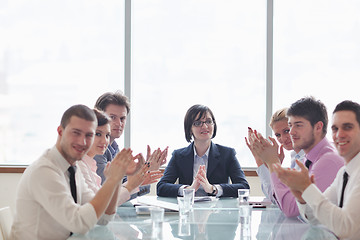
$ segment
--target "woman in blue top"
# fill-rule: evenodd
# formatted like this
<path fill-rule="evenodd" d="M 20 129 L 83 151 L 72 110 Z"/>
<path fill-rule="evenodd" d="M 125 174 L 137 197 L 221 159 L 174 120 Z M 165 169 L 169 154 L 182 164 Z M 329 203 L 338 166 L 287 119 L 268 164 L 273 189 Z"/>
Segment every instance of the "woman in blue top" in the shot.
<path fill-rule="evenodd" d="M 188 188 L 195 189 L 195 195 L 198 196 L 237 197 L 237 189 L 249 189 L 249 185 L 236 157 L 236 153 L 234 149 L 213 143 L 211 139 L 216 136 L 217 127 L 215 118 L 212 112 L 207 106 L 199 105 L 194 105 L 187 111 L 184 121 L 185 138 L 189 142 L 193 141 L 188 147 L 180 149 L 174 151 L 171 160 L 166 168 L 163 176 L 157 185 L 157 195 L 164 197 L 173 197 L 182 196 L 183 188 Z M 178 184 L 174 183 L 178 180 Z"/>

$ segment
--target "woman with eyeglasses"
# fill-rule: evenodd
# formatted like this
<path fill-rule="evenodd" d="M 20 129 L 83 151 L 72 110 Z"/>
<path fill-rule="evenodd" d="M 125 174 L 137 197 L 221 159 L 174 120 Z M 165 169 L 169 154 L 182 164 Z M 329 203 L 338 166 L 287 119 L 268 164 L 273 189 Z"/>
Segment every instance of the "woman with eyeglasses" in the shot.
<path fill-rule="evenodd" d="M 217 127 L 214 115 L 208 107 L 203 105 L 193 105 L 187 112 L 185 116 L 184 123 L 185 137 L 187 141 L 192 143 L 189 146 L 181 149 L 175 150 L 169 163 L 165 170 L 164 175 L 157 185 L 157 195 L 164 197 L 173 197 L 182 196 L 184 188 L 195 189 L 195 196 L 202 196 L 231 197 L 237 197 L 238 193 L 237 189 L 249 189 L 249 185 L 241 168 L 234 149 L 213 143 L 212 140 L 216 135 Z M 174 183 L 178 180 L 177 184 Z"/>

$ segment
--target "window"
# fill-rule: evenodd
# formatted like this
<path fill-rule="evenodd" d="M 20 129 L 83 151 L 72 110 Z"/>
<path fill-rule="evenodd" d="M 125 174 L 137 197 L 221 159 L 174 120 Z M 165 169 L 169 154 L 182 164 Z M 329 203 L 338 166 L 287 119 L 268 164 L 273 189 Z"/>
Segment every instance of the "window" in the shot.
<path fill-rule="evenodd" d="M 131 134 L 131 146 L 135 152 L 146 152 L 146 144 L 153 148 L 170 146 L 170 151 L 187 146 L 183 129 L 183 119 L 188 108 L 197 103 L 209 106 L 214 112 L 218 126 L 218 133 L 213 142 L 235 148 L 242 167 L 254 167 L 255 163 L 244 141 L 249 125 L 263 133 L 270 119 L 266 119 L 266 23 L 267 3 L 273 1 L 257 0 L 249 1 L 227 0 L 158 0 L 150 1 L 132 0 L 131 43 L 131 131 L 124 134 Z M 106 1 L 92 0 L 82 2 L 66 0 L 41 1 L 41 0 L 0 1 L 0 163 L 18 163 L 27 164 L 37 159 L 44 150 L 56 142 L 56 128 L 65 109 L 74 104 L 82 103 L 92 107 L 99 95 L 107 91 L 124 90 L 124 18 L 125 12 L 124 1 L 110 0 Z M 356 85 L 360 76 L 359 17 L 360 2 L 356 1 L 324 0 L 314 1 L 278 0 L 274 2 L 273 41 L 273 111 L 287 106 L 302 97 L 311 95 L 323 101 L 328 108 L 330 123 L 332 112 L 336 104 L 343 100 L 348 99 L 360 102 Z"/>
<path fill-rule="evenodd" d="M 360 35 L 359 1 L 324 0 L 318 1 L 311 1 L 281 0 L 275 2 L 274 14 L 274 109 L 278 109 L 289 105 L 302 97 L 312 95 L 323 102 L 327 107 L 329 118 L 329 133 L 330 129 L 332 112 L 337 104 L 346 99 L 360 102 L 359 92 L 357 87 L 360 76 L 360 47 L 359 43 Z M 332 137 L 328 133 L 328 138 Z"/>
<path fill-rule="evenodd" d="M 207 105 L 214 113 L 218 127 L 217 135 L 214 139 L 215 143 L 235 148 L 241 166 L 254 166 L 255 163 L 244 141 L 248 125 L 264 132 L 265 126 L 265 89 L 266 1 L 240 1 L 236 0 L 218 1 L 180 1 L 158 0 L 149 2 L 145 1 L 133 1 L 132 79 L 132 114 L 131 145 L 135 152 L 139 151 L 146 152 L 146 144 L 151 144 L 152 148 L 169 146 L 169 160 L 173 150 L 184 147 L 188 145 L 185 139 L 183 120 L 186 112 L 193 104 L 200 104 Z"/>
<path fill-rule="evenodd" d="M 111 89 L 121 89 L 123 85 L 123 51 L 124 21 L 123 17 L 124 7 L 122 1 L 103 1 L 99 0 L 79 1 L 62 0 L 44 1 L 40 0 L 24 1 L 1 1 L 0 8 L 0 100 L 0 163 L 18 163 L 27 164 L 37 159 L 45 149 L 54 146 L 56 139 L 56 129 L 59 124 L 62 113 L 71 105 L 82 103 L 92 107 L 100 94 Z"/>

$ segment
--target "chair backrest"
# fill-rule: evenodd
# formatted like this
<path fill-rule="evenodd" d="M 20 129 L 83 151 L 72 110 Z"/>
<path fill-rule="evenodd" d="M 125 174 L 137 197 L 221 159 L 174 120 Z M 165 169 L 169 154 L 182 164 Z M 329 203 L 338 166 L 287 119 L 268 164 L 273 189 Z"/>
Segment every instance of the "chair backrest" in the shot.
<path fill-rule="evenodd" d="M 0 209 L 0 231 L 1 229 L 0 236 L 1 239 L 1 233 L 4 240 L 9 240 L 10 238 L 11 227 L 13 222 L 13 218 L 12 213 L 10 207 L 5 207 Z"/>

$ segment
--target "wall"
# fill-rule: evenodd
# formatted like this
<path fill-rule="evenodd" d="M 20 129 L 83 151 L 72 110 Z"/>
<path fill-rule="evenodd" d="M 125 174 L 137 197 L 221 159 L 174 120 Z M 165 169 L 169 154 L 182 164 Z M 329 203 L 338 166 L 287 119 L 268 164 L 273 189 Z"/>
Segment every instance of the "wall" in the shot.
<path fill-rule="evenodd" d="M 15 199 L 17 186 L 19 182 L 20 178 L 22 174 L 20 173 L 0 173 L 0 195 L 1 193 L 0 202 L 0 208 L 7 206 L 10 206 L 11 209 L 14 214 L 15 204 Z"/>

